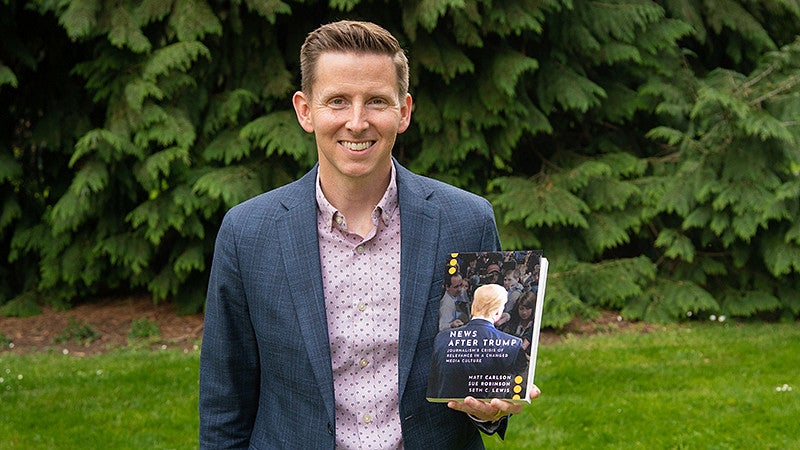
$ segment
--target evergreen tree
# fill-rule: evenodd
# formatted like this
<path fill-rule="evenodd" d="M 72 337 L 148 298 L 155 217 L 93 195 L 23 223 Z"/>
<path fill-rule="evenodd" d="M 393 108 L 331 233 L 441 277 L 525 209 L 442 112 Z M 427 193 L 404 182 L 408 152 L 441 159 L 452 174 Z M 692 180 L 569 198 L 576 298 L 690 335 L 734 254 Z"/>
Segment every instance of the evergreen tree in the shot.
<path fill-rule="evenodd" d="M 495 207 L 505 249 L 543 248 L 552 262 L 544 325 L 561 326 L 577 314 L 591 314 L 597 308 L 616 308 L 632 319 L 673 320 L 708 314 L 800 316 L 800 227 L 796 223 L 800 195 L 798 137 L 800 65 L 800 6 L 792 1 L 509 0 L 413 0 L 396 2 L 252 0 L 36 1 L 1 0 L 0 9 L 0 217 L 0 246 L 9 256 L 0 270 L 0 302 L 7 313 L 24 314 L 26 305 L 74 303 L 98 295 L 144 288 L 158 301 L 174 298 L 186 312 L 201 309 L 215 233 L 224 211 L 247 198 L 295 179 L 316 162 L 314 140 L 297 125 L 289 98 L 299 84 L 298 52 L 305 35 L 322 23 L 344 18 L 375 20 L 396 35 L 409 53 L 415 106 L 412 128 L 398 139 L 394 155 L 412 169 L 487 196 Z"/>

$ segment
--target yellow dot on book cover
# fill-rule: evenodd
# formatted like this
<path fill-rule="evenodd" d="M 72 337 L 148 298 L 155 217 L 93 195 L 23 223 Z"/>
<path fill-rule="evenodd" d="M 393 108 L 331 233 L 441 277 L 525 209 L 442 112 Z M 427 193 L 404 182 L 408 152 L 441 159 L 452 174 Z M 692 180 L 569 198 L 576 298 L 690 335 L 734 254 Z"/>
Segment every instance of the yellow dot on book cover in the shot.
<path fill-rule="evenodd" d="M 523 377 L 519 375 L 517 375 L 514 380 L 515 383 L 518 384 L 522 383 L 523 379 Z"/>
<path fill-rule="evenodd" d="M 448 270 L 448 274 L 452 275 L 456 273 L 456 268 L 454 267 L 450 267 Z"/>
<path fill-rule="evenodd" d="M 519 400 L 521 399 L 520 395 L 515 394 L 512 398 L 514 400 Z"/>
<path fill-rule="evenodd" d="M 457 266 L 458 264 L 457 260 L 455 259 L 451 259 L 449 263 L 450 266 Z"/>
<path fill-rule="evenodd" d="M 457 251 L 456 253 L 452 253 L 450 254 L 451 258 L 456 258 L 458 255 Z"/>
<path fill-rule="evenodd" d="M 520 385 L 516 385 L 515 387 L 514 385 L 513 391 L 518 394 L 521 392 L 522 388 Z"/>

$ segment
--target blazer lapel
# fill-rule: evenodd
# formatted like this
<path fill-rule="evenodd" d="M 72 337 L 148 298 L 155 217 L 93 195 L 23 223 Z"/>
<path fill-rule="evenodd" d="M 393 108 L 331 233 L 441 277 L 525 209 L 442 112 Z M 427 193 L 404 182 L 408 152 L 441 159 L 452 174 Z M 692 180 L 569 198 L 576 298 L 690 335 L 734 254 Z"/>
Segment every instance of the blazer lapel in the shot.
<path fill-rule="evenodd" d="M 279 222 L 283 230 L 282 235 L 287 237 L 280 245 L 286 272 L 289 276 L 290 292 L 298 319 L 301 325 L 299 331 L 303 337 L 316 381 L 321 391 L 322 397 L 332 424 L 335 419 L 335 405 L 327 321 L 321 272 L 316 220 L 316 201 L 315 196 L 316 170 L 312 170 L 300 180 L 299 189 L 292 191 L 293 195 L 288 195 L 281 201 L 287 210 Z"/>
<path fill-rule="evenodd" d="M 436 262 L 438 251 L 438 239 L 440 223 L 440 210 L 427 200 L 432 192 L 425 192 L 423 186 L 415 181 L 416 175 L 396 164 L 397 169 L 398 191 L 401 219 L 401 280 L 400 303 L 399 370 L 399 395 L 401 399 L 410 373 L 426 310 L 430 287 L 433 282 L 433 272 L 430 265 Z"/>

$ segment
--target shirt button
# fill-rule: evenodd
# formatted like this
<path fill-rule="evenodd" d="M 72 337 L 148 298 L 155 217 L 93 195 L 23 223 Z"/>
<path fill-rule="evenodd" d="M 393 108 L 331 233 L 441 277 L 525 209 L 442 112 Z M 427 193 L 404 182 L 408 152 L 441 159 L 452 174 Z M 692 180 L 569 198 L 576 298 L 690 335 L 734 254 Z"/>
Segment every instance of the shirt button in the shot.
<path fill-rule="evenodd" d="M 370 415 L 369 414 L 365 414 L 363 417 L 363 420 L 365 424 L 368 424 L 372 422 L 372 419 Z"/>
<path fill-rule="evenodd" d="M 383 220 L 387 222 L 390 220 L 390 217 L 388 213 L 384 213 L 383 216 Z"/>
<path fill-rule="evenodd" d="M 356 252 L 359 254 L 363 254 L 365 250 L 365 249 L 364 245 L 360 245 L 356 247 Z"/>
<path fill-rule="evenodd" d="M 357 307 L 359 311 L 363 312 L 365 311 L 367 307 L 365 303 L 359 303 Z"/>
<path fill-rule="evenodd" d="M 360 367 L 364 368 L 365 367 L 369 364 L 369 362 L 366 358 L 362 358 L 359 362 Z"/>
<path fill-rule="evenodd" d="M 338 215 L 336 215 L 335 218 L 335 222 L 340 225 L 342 224 L 343 220 L 342 216 Z"/>

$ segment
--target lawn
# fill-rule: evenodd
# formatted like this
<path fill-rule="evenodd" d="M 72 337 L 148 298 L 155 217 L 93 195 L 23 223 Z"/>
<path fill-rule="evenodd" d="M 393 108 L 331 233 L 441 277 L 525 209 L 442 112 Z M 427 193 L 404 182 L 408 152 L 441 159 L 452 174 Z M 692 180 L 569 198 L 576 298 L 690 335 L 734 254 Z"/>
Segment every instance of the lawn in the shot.
<path fill-rule="evenodd" d="M 748 448 L 771 449 L 800 448 L 800 326 L 796 324 L 736 324 L 729 322 L 669 326 L 649 334 L 619 333 L 571 338 L 540 348 L 536 382 L 544 393 L 521 414 L 513 418 L 504 443 L 493 437 L 484 440 L 490 449 L 629 448 L 655 449 L 678 448 L 705 449 Z M 56 353 L 21 355 L 0 352 L 0 449 L 12 448 L 85 449 L 89 448 L 140 449 L 188 449 L 197 447 L 197 352 L 139 350 L 120 350 L 98 356 L 80 358 Z"/>
<path fill-rule="evenodd" d="M 728 323 L 669 326 L 663 331 L 646 334 L 614 334 L 572 339 L 540 349 L 536 382 L 544 393 L 523 414 L 513 419 L 505 443 L 486 439 L 487 447 L 494 449 L 566 448 L 653 449 L 779 449 L 800 448 L 800 327 L 798 323 L 737 325 Z"/>
<path fill-rule="evenodd" d="M 104 355 L 82 358 L 59 354 L 35 354 L 20 356 L 0 353 L 0 449 L 185 449 L 197 447 L 197 396 L 199 352 L 134 350 L 119 350 Z"/>

